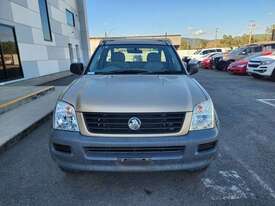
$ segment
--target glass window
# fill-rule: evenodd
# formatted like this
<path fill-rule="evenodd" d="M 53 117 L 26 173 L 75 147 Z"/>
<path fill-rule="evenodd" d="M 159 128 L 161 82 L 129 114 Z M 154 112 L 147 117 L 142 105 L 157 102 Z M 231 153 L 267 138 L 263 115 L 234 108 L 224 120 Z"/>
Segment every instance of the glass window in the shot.
<path fill-rule="evenodd" d="M 5 80 L 6 78 L 5 70 L 4 69 L 4 65 L 2 53 L 0 53 L 0 82 Z M 0 49 L 1 51 L 1 47 Z"/>
<path fill-rule="evenodd" d="M 255 53 L 260 52 L 262 52 L 263 48 L 262 46 L 256 46 L 258 47 L 254 47 L 254 51 Z"/>
<path fill-rule="evenodd" d="M 17 44 L 15 36 L 15 33 L 13 28 L 8 26 L 0 25 L 0 81 L 7 81 L 22 78 L 23 76 L 22 70 L 20 62 Z"/>
<path fill-rule="evenodd" d="M 100 47 L 93 58 L 88 72 L 98 73 L 121 72 L 125 73 L 130 72 L 141 72 L 153 74 L 154 73 L 185 73 L 174 50 L 170 46 L 158 45 L 106 45 Z"/>
<path fill-rule="evenodd" d="M 67 24 L 74 27 L 75 26 L 75 22 L 74 13 L 68 10 L 66 10 L 66 14 Z"/>
<path fill-rule="evenodd" d="M 39 0 L 39 6 L 41 19 L 42 27 L 44 38 L 44 40 L 48 41 L 52 41 L 52 37 L 50 25 L 48 13 L 47 2 L 46 0 Z"/>

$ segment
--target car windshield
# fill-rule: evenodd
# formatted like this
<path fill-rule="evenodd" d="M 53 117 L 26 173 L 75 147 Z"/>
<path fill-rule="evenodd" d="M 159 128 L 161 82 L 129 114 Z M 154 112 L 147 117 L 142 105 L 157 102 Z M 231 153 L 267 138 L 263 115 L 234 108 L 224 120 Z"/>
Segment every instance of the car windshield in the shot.
<path fill-rule="evenodd" d="M 244 48 L 237 48 L 233 50 L 228 54 L 230 54 L 234 55 L 238 54 L 244 50 Z"/>
<path fill-rule="evenodd" d="M 185 72 L 180 61 L 172 47 L 167 45 L 104 45 L 99 48 L 94 56 L 90 65 L 87 71 L 87 74 L 140 74 L 138 73 L 147 74 L 185 74 Z"/>

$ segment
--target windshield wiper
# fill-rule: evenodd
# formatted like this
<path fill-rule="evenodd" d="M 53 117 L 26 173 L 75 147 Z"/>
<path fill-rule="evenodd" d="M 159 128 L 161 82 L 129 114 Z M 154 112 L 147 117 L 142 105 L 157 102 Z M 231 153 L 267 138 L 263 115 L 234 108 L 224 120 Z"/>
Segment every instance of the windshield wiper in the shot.
<path fill-rule="evenodd" d="M 119 70 L 109 71 L 105 71 L 95 72 L 95 74 L 105 75 L 114 74 L 138 74 L 151 73 L 148 71 L 144 70 L 140 70 L 134 69 L 136 70 Z"/>

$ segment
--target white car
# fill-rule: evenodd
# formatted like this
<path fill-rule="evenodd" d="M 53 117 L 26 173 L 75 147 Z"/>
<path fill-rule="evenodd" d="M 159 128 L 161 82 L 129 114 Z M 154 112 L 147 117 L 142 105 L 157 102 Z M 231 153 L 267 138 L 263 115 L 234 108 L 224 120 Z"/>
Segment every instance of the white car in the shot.
<path fill-rule="evenodd" d="M 223 52 L 223 49 L 221 48 L 210 48 L 208 49 L 204 49 L 196 51 L 194 54 L 189 57 L 190 59 L 198 61 L 202 61 L 206 56 L 212 53 Z"/>
<path fill-rule="evenodd" d="M 261 56 L 250 59 L 247 69 L 248 74 L 249 74 L 255 78 L 271 77 L 274 81 L 275 79 L 275 55 L 273 54 L 274 55 L 265 56 Z"/>

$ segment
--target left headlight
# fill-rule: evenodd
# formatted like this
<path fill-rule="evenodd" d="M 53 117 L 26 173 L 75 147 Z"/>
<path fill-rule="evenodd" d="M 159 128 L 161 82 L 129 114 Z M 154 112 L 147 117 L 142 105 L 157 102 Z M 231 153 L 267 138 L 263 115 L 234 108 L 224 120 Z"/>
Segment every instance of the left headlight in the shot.
<path fill-rule="evenodd" d="M 208 129 L 214 128 L 215 124 L 214 107 L 212 102 L 210 98 L 209 100 L 203 102 L 195 106 L 193 112 L 192 116 L 192 120 L 190 129 L 191 131 L 195 130 L 199 130 Z"/>
<path fill-rule="evenodd" d="M 79 131 L 75 110 L 73 106 L 65 102 L 59 101 L 58 101 L 55 109 L 54 116 L 54 120 L 53 125 L 54 129 L 64 130 L 71 131 Z"/>

